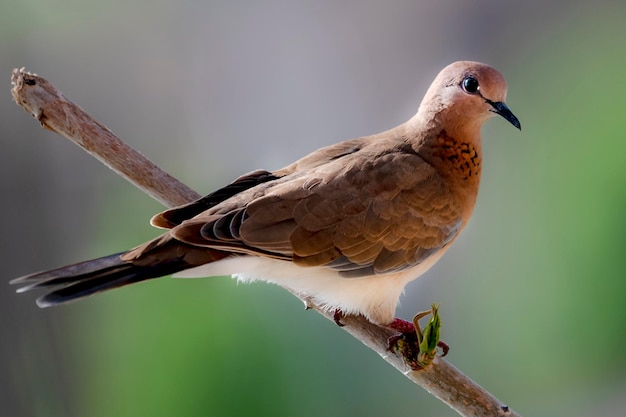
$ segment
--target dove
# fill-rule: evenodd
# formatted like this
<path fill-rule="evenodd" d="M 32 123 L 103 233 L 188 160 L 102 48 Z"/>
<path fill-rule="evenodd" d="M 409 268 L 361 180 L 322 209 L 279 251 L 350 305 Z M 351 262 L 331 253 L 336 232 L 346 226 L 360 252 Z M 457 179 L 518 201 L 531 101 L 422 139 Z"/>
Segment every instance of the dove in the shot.
<path fill-rule="evenodd" d="M 406 285 L 423 274 L 439 260 L 467 224 L 473 211 L 478 193 L 482 166 L 481 127 L 491 116 L 498 115 L 521 130 L 520 122 L 505 103 L 507 87 L 504 77 L 489 65 L 461 60 L 445 67 L 436 77 L 427 91 L 415 115 L 403 124 L 378 134 L 349 140 L 319 149 L 277 171 L 255 170 L 194 202 L 162 212 L 151 219 L 152 226 L 168 229 L 155 239 L 120 253 L 14 279 L 11 283 L 21 285 L 17 292 L 41 289 L 47 292 L 36 300 L 40 308 L 62 304 L 115 288 L 168 275 L 179 277 L 204 277 L 230 275 L 242 282 L 263 281 L 276 284 L 308 298 L 320 307 L 339 315 L 362 315 L 374 324 L 389 325 L 394 321 L 395 309 Z"/>

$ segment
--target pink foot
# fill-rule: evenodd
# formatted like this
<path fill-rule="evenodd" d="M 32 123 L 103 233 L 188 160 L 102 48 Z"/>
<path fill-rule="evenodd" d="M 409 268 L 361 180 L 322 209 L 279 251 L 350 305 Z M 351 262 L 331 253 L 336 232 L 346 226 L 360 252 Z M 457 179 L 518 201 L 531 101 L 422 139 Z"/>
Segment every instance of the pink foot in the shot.
<path fill-rule="evenodd" d="M 334 312 L 333 317 L 334 322 L 340 327 L 344 327 L 346 325 L 341 321 L 344 316 L 343 317 L 343 313 L 340 309 L 336 309 Z"/>
<path fill-rule="evenodd" d="M 391 328 L 400 332 L 404 334 L 415 333 L 415 327 L 413 323 L 402 319 L 396 318 L 394 318 L 391 323 L 388 324 L 387 327 Z"/>
<path fill-rule="evenodd" d="M 411 341 L 417 344 L 417 334 L 413 323 L 399 318 L 395 318 L 385 327 L 388 327 L 399 332 L 399 333 L 389 337 L 387 340 L 387 351 L 394 352 L 398 347 L 398 341 L 403 340 Z"/>

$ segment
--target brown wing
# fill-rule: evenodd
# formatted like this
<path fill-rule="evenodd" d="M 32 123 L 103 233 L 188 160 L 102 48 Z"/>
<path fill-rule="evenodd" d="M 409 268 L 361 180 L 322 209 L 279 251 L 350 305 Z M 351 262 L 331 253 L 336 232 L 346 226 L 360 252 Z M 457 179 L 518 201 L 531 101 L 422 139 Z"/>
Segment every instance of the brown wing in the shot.
<path fill-rule="evenodd" d="M 151 224 L 156 227 L 170 229 L 180 224 L 184 221 L 190 219 L 243 192 L 264 183 L 270 182 L 295 172 L 305 172 L 328 162 L 356 152 L 369 143 L 373 138 L 366 137 L 344 141 L 328 146 L 310 154 L 288 166 L 274 173 L 264 170 L 255 170 L 236 179 L 231 183 L 193 202 L 167 210 L 156 215 L 151 220 Z"/>
<path fill-rule="evenodd" d="M 261 170 L 257 170 L 239 177 L 231 183 L 208 195 L 188 204 L 170 209 L 155 215 L 151 220 L 151 224 L 156 227 L 170 229 L 189 219 L 246 190 L 266 182 L 278 179 L 278 177 L 267 171 Z"/>
<path fill-rule="evenodd" d="M 338 270 L 345 276 L 361 276 L 400 270 L 416 265 L 452 240 L 461 228 L 461 210 L 451 197 L 447 184 L 432 167 L 411 150 L 395 149 L 382 154 L 374 149 L 356 149 L 304 173 L 294 173 L 263 185 L 263 192 L 252 188 L 173 228 L 172 233 L 175 238 L 190 244 L 292 260 L 303 267 L 325 265 Z"/>

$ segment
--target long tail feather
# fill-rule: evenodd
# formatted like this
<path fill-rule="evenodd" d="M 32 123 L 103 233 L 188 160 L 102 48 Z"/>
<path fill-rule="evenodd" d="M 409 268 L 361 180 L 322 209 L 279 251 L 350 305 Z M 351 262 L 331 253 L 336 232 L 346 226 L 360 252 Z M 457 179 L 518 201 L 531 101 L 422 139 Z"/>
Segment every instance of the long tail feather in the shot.
<path fill-rule="evenodd" d="M 48 307 L 68 302 L 104 291 L 153 278 L 170 275 L 190 266 L 179 257 L 168 261 L 147 266 L 140 266 L 121 259 L 123 252 L 47 271 L 39 272 L 14 279 L 9 283 L 23 286 L 16 291 L 23 292 L 35 289 L 44 289 L 50 292 L 37 299 L 37 306 L 42 307 Z"/>

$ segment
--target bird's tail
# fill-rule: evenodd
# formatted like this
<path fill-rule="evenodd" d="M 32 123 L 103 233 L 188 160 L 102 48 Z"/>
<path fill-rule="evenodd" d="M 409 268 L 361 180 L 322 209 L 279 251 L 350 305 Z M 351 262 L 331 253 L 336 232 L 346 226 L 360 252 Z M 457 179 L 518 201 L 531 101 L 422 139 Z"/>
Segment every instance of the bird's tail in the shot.
<path fill-rule="evenodd" d="M 180 251 L 171 245 L 184 245 L 170 240 L 164 245 L 163 239 L 154 241 L 135 249 L 51 270 L 31 274 L 12 280 L 10 284 L 24 285 L 16 291 L 22 292 L 38 289 L 49 291 L 37 299 L 37 306 L 42 307 L 48 307 L 68 302 L 108 290 L 167 275 L 221 258 L 219 254 L 212 254 L 206 250 L 191 248 L 191 252 L 200 251 L 201 256 L 194 256 L 194 262 L 190 262 L 188 258 L 189 251 Z M 139 253 L 136 257 L 130 256 Z"/>

